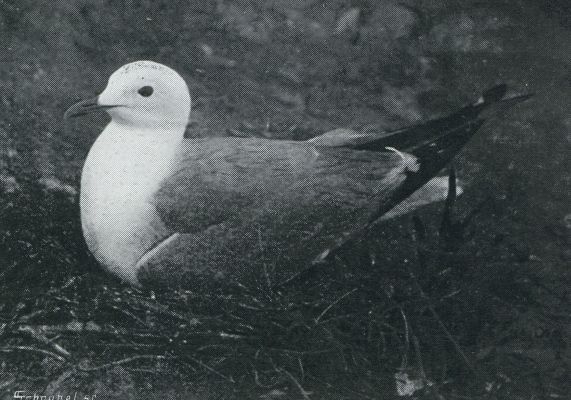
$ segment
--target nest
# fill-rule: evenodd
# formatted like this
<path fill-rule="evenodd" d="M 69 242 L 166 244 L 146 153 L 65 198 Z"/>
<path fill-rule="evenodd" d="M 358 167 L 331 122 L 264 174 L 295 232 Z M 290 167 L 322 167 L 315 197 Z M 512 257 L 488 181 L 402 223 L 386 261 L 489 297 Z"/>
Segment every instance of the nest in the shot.
<path fill-rule="evenodd" d="M 75 205 L 62 193 L 47 191 L 30 180 L 20 192 L 4 194 L 2 217 L 6 232 L 0 245 L 5 256 L 0 272 L 0 283 L 4 300 L 0 308 L 0 350 L 4 357 L 0 370 L 4 380 L 49 393 L 71 388 L 112 393 L 119 399 L 138 384 L 160 393 L 174 382 L 195 394 L 206 391 L 210 396 L 215 388 L 239 397 L 283 398 L 376 398 L 379 393 L 439 395 L 460 388 L 472 394 L 506 391 L 496 370 L 511 358 L 493 356 L 497 343 L 484 343 L 500 329 L 508 336 L 513 334 L 518 298 L 533 298 L 532 288 L 519 270 L 512 268 L 508 292 L 495 277 L 512 265 L 499 255 L 485 264 L 481 263 L 491 245 L 477 235 L 477 210 L 459 221 L 453 215 L 455 198 L 449 195 L 438 227 L 423 222 L 418 216 L 401 219 L 393 225 L 406 224 L 392 239 L 381 226 L 373 238 L 369 237 L 340 250 L 326 267 L 317 268 L 291 285 L 277 289 L 268 286 L 255 288 L 228 287 L 206 293 L 183 291 L 157 293 L 128 287 L 103 273 L 89 255 L 83 243 Z"/>

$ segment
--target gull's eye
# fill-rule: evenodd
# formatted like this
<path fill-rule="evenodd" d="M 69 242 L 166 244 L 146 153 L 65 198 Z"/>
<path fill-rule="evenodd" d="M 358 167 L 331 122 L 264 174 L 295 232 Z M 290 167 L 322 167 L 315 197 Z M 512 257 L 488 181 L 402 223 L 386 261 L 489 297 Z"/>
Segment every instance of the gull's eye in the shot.
<path fill-rule="evenodd" d="M 154 90 L 153 89 L 151 86 L 142 86 L 138 91 L 139 94 L 144 97 L 148 97 L 152 95 Z"/>

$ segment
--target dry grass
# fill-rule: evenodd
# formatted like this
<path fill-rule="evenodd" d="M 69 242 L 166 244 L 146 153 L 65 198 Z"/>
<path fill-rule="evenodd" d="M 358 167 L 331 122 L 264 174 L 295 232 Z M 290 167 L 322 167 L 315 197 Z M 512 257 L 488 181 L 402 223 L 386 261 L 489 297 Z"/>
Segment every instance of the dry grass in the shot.
<path fill-rule="evenodd" d="M 114 398 L 123 398 L 125 389 L 133 395 L 142 387 L 159 392 L 175 382 L 194 394 L 211 387 L 225 387 L 227 395 L 280 397 L 280 393 L 295 398 L 377 398 L 380 393 L 395 393 L 394 374 L 399 371 L 423 383 L 425 396 L 447 398 L 454 393 L 472 398 L 496 397 L 525 398 L 526 392 L 562 394 L 562 370 L 568 361 L 555 355 L 561 349 L 556 340 L 568 340 L 564 330 L 569 318 L 558 312 L 560 289 L 543 281 L 541 292 L 533 283 L 540 279 L 510 254 L 496 251 L 483 265 L 480 252 L 486 252 L 494 240 L 478 232 L 478 223 L 458 223 L 448 211 L 438 229 L 427 226 L 418 218 L 400 233 L 409 237 L 399 250 L 386 257 L 385 237 L 343 248 L 334 261 L 287 288 L 224 288 L 208 293 L 181 292 L 163 293 L 136 290 L 104 276 L 85 251 L 74 217 L 76 209 L 68 199 L 30 184 L 21 193 L 3 194 L 2 220 L 16 227 L 0 245 L 10 261 L 0 274 L 5 302 L 0 306 L 3 382 L 15 381 L 22 387 L 45 388 L 49 391 L 76 388 L 104 391 Z M 410 254 L 403 263 L 390 260 L 401 252 Z M 496 278 L 509 270 L 509 278 L 502 282 Z M 36 205 L 24 209 L 21 202 Z"/>

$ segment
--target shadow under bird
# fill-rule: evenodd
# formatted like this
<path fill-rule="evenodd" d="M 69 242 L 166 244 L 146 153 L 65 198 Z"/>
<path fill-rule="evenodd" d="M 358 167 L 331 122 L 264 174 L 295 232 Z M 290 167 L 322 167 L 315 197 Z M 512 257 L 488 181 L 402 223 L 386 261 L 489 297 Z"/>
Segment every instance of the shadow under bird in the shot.
<path fill-rule="evenodd" d="M 430 191 L 432 180 L 484 123 L 483 111 L 497 105 L 510 106 L 530 96 L 505 97 L 506 85 L 500 85 L 486 91 L 478 101 L 447 117 L 387 133 L 358 133 L 345 130 L 335 130 L 306 141 L 295 141 L 231 137 L 183 138 L 191 107 L 189 90 L 183 78 L 169 67 L 150 61 L 139 61 L 125 65 L 112 74 L 106 88 L 98 97 L 75 104 L 65 112 L 66 119 L 104 109 L 112 119 L 91 147 L 82 171 L 80 201 L 82 229 L 89 249 L 100 263 L 111 272 L 134 285 L 145 283 L 188 288 L 200 282 L 228 282 L 251 285 L 263 278 L 277 285 L 291 279 L 313 263 L 321 261 L 346 240 L 382 218 L 395 215 L 423 203 L 417 190 Z"/>

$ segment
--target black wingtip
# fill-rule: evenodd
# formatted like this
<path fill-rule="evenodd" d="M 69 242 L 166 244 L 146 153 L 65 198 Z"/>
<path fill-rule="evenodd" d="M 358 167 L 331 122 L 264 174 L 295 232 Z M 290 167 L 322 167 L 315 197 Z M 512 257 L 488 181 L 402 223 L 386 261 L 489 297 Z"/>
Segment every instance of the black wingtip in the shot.
<path fill-rule="evenodd" d="M 484 103 L 488 104 L 497 102 L 502 100 L 505 96 L 508 88 L 507 84 L 499 84 L 483 92 L 482 96 Z"/>
<path fill-rule="evenodd" d="M 492 114 L 531 98 L 532 94 L 519 95 L 511 97 L 506 97 L 507 85 L 501 84 L 486 90 L 478 103 L 468 106 L 449 116 L 441 119 L 430 121 L 424 124 L 411 128 L 410 132 L 404 133 L 413 133 L 420 137 L 414 143 L 410 143 L 407 151 L 419 159 L 420 168 L 417 172 L 409 173 L 403 185 L 380 207 L 376 217 L 381 216 L 428 181 L 450 162 L 453 158 L 474 135 L 484 123 L 486 118 L 482 111 L 490 109 Z"/>
<path fill-rule="evenodd" d="M 511 97 L 507 96 L 508 86 L 502 83 L 485 90 L 476 102 L 465 106 L 457 111 L 445 117 L 431 120 L 414 126 L 403 128 L 373 138 L 369 138 L 350 146 L 356 150 L 385 151 L 386 147 L 393 147 L 403 151 L 411 152 L 415 149 L 428 144 L 439 137 L 446 135 L 451 131 L 479 118 L 487 119 L 480 114 L 492 115 L 530 98 L 533 94 L 518 95 Z"/>
<path fill-rule="evenodd" d="M 479 129 L 484 122 L 482 119 L 475 119 L 448 131 L 443 135 L 430 142 L 424 144 L 410 151 L 418 160 L 420 167 L 417 172 L 408 172 L 405 180 L 401 186 L 391 194 L 391 196 L 382 203 L 377 212 L 372 216 L 372 221 L 376 220 L 389 211 L 436 175 L 440 170 L 446 166 Z"/>

